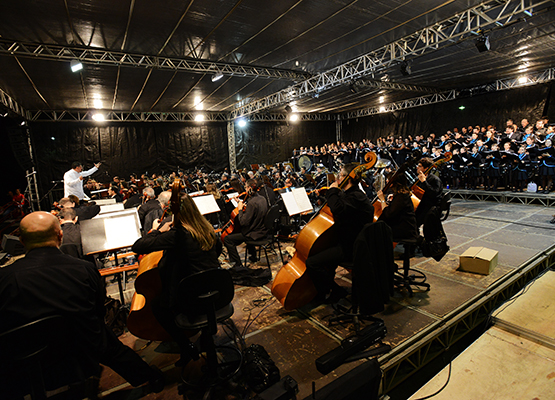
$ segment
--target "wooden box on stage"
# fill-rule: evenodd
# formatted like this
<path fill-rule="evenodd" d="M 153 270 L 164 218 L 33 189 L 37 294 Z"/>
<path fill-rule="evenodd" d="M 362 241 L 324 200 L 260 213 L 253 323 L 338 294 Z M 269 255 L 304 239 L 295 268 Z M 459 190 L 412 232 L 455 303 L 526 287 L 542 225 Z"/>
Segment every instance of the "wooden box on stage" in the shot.
<path fill-rule="evenodd" d="M 498 261 L 498 251 L 482 247 L 469 247 L 460 257 L 460 270 L 479 274 L 488 275 L 492 272 L 497 265 Z"/>

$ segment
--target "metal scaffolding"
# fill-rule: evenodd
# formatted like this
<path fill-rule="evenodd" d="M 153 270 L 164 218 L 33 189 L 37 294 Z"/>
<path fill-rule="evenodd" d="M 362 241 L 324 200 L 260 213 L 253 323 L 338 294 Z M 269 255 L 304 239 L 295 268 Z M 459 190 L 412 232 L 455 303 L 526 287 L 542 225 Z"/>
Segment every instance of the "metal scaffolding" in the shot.
<path fill-rule="evenodd" d="M 187 58 L 156 56 L 143 54 L 134 54 L 118 51 L 112 51 L 103 49 L 40 43 L 27 43 L 0 38 L 0 54 L 21 57 L 30 57 L 36 59 L 65 61 L 78 60 L 84 63 L 118 66 L 127 66 L 185 71 L 212 74 L 219 73 L 229 76 L 235 76 L 258 77 L 296 81 L 307 79 L 311 74 L 299 71 L 226 63 Z"/>
<path fill-rule="evenodd" d="M 0 101 L 6 108 L 15 113 L 21 116 L 26 119 L 30 119 L 30 113 L 23 109 L 14 99 L 1 89 L 0 90 Z"/>
<path fill-rule="evenodd" d="M 487 29 L 497 27 L 502 27 L 521 17 L 529 16 L 533 10 L 547 4 L 553 4 L 553 0 L 488 0 L 451 17 L 431 25 L 364 55 L 277 92 L 239 107 L 232 111 L 233 118 L 259 112 L 265 109 L 276 107 L 291 101 L 341 85 L 351 83 L 362 77 L 371 75 L 398 62 L 404 61 L 407 57 L 421 55 L 429 51 L 437 50 L 441 47 L 475 36 Z"/>

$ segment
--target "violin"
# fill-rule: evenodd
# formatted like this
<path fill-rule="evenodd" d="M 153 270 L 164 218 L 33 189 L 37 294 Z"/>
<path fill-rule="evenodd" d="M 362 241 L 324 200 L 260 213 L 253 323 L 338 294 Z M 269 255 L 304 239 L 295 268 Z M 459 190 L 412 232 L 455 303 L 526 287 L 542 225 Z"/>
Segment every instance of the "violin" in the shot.
<path fill-rule="evenodd" d="M 159 323 L 152 311 L 151 304 L 152 300 L 158 296 L 162 289 L 162 285 L 158 269 L 159 263 L 163 255 L 163 250 L 147 254 L 139 260 L 139 266 L 135 283 L 135 291 L 131 303 L 130 311 L 127 321 L 127 327 L 132 334 L 143 339 L 158 341 L 171 340 L 171 337 Z M 171 210 L 174 216 L 178 215 L 180 208 L 180 193 L 183 188 L 180 179 L 176 179 L 172 185 L 171 206 Z"/>
<path fill-rule="evenodd" d="M 306 272 L 306 260 L 311 255 L 317 254 L 328 247 L 336 241 L 333 216 L 329 206 L 325 205 L 319 211 L 305 226 L 299 233 L 295 245 L 296 250 L 292 259 L 282 267 L 276 276 L 272 285 L 272 293 L 280 302 L 286 310 L 294 310 L 310 302 L 317 294 L 316 288 Z M 365 156 L 366 163 L 355 168 L 339 185 L 340 190 L 348 183 L 349 178 L 358 179 L 363 172 L 373 167 L 378 159 L 377 155 L 369 151 Z"/>
<path fill-rule="evenodd" d="M 246 203 L 241 203 L 231 212 L 230 219 L 220 230 L 222 232 L 220 238 L 223 243 L 226 236 L 233 233 L 237 233 L 241 231 L 241 226 L 237 217 L 239 215 L 239 211 L 243 211 L 246 206 Z M 242 192 L 238 197 L 245 195 L 247 199 L 250 193 L 247 192 Z"/>

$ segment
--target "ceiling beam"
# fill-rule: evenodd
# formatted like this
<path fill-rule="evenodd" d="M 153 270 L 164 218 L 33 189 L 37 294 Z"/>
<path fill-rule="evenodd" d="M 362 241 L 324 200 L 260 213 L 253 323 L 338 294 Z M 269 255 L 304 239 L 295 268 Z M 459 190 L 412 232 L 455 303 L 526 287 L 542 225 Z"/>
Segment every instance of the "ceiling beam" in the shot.
<path fill-rule="evenodd" d="M 98 48 L 70 46 L 63 46 L 54 44 L 36 43 L 28 43 L 0 38 L 0 55 L 8 55 L 16 57 L 24 57 L 37 59 L 63 61 L 79 60 L 84 63 L 119 66 L 139 67 L 153 69 L 161 69 L 212 74 L 221 73 L 227 76 L 237 76 L 258 77 L 274 79 L 282 79 L 292 81 L 300 81 L 309 78 L 312 74 L 292 70 L 262 67 L 210 61 L 187 58 L 156 56 L 141 54 L 134 54 L 121 51 L 112 51 Z"/>
<path fill-rule="evenodd" d="M 487 30 L 501 27 L 514 22 L 520 18 L 528 17 L 542 6 L 549 4 L 554 4 L 553 0 L 487 0 L 477 5 L 467 9 L 448 18 L 424 28 L 346 63 L 314 76 L 275 93 L 241 106 L 232 111 L 233 117 L 252 114 L 270 108 L 276 107 L 306 96 L 325 91 L 343 84 L 349 84 L 358 79 L 365 76 L 370 76 L 392 65 L 440 48 L 478 35 Z"/>

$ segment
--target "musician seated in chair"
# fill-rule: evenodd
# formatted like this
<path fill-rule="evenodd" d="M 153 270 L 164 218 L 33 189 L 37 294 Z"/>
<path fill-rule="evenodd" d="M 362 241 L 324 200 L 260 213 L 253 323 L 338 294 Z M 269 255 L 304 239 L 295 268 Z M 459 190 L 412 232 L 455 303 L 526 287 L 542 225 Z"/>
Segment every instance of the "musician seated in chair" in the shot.
<path fill-rule="evenodd" d="M 264 220 L 269 208 L 267 200 L 263 197 L 259 195 L 257 191 L 258 187 L 255 179 L 250 179 L 246 181 L 247 201 L 246 205 L 240 200 L 237 207 L 239 211 L 236 218 L 241 228 L 240 232 L 227 234 L 223 241 L 228 252 L 230 264 L 232 265 L 231 272 L 236 273 L 247 272 L 246 268 L 242 264 L 241 259 L 238 253 L 236 246 L 248 240 L 259 240 L 263 238 L 267 235 L 267 230 L 264 224 Z M 247 249 L 250 255 L 250 261 L 255 262 L 258 260 L 254 246 L 248 246 Z"/>
<path fill-rule="evenodd" d="M 215 231 L 208 221 L 203 217 L 191 197 L 185 194 L 180 198 L 179 211 L 174 217 L 173 228 L 170 221 L 161 226 L 156 220 L 150 233 L 135 242 L 132 247 L 133 252 L 140 254 L 145 254 L 157 251 L 165 251 L 158 265 L 162 288 L 161 292 L 158 297 L 152 300 L 152 310 L 159 323 L 171 336 L 181 348 L 182 362 L 196 356 L 195 351 L 185 333 L 175 325 L 174 319 L 177 314 L 174 309 L 178 285 L 182 279 L 194 273 L 213 268 L 219 268 L 220 264 L 218 258 L 222 248 L 221 242 L 216 237 Z"/>
<path fill-rule="evenodd" d="M 107 326 L 104 321 L 105 311 L 104 304 L 106 296 L 105 288 L 98 270 L 92 263 L 64 254 L 58 249 L 62 241 L 63 233 L 57 218 L 49 213 L 39 211 L 27 215 L 20 223 L 20 240 L 26 248 L 26 256 L 10 265 L 0 269 L 0 333 L 48 316 L 61 315 L 69 325 L 69 335 L 72 339 L 68 346 L 73 352 L 57 359 L 48 360 L 48 368 L 44 370 L 44 382 L 46 390 L 52 390 L 68 384 L 79 382 L 90 376 L 100 374 L 100 363 L 110 367 L 135 387 L 149 381 L 153 391 L 160 392 L 164 385 L 163 375 L 158 369 L 149 367 L 133 350 L 123 344 Z M 0 374 L 1 388 L 0 398 L 13 398 L 6 391 L 5 384 L 9 383 L 8 388 L 20 381 L 20 377 L 7 369 Z"/>
<path fill-rule="evenodd" d="M 431 208 L 440 204 L 442 196 L 443 185 L 439 177 L 431 173 L 425 175 L 425 171 L 434 163 L 430 158 L 422 158 L 417 166 L 418 180 L 418 186 L 424 190 L 424 194 L 416 211 L 416 216 L 417 226 L 420 227 L 424 222 L 427 214 L 431 209 Z"/>
<path fill-rule="evenodd" d="M 415 240 L 419 237 L 416 221 L 414 206 L 411 199 L 411 193 L 405 177 L 401 175 L 392 183 L 390 188 L 393 193 L 387 203 L 383 191 L 378 191 L 378 198 L 382 207 L 382 212 L 378 221 L 384 221 L 391 229 L 393 242 L 400 242 L 407 239 Z"/>
<path fill-rule="evenodd" d="M 374 208 L 365 193 L 358 188 L 359 181 L 348 176 L 359 164 L 354 162 L 343 166 L 339 173 L 337 180 L 331 184 L 330 188 L 326 193 L 326 199 L 334 218 L 338 241 L 319 253 L 307 258 L 306 263 L 307 271 L 318 293 L 315 301 L 325 301 L 329 303 L 333 303 L 346 296 L 348 292 L 334 281 L 336 267 L 345 261 L 352 261 L 354 241 L 366 223 L 373 223 Z M 339 189 L 340 184 L 345 178 L 349 181 Z"/>

